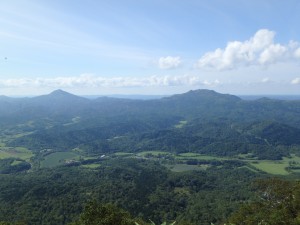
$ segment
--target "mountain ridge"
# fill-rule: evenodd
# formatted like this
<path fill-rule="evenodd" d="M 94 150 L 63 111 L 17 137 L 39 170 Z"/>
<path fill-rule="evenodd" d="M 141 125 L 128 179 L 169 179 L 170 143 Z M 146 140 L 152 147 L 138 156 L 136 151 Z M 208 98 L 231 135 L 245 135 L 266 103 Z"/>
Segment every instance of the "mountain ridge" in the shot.
<path fill-rule="evenodd" d="M 287 155 L 290 146 L 300 144 L 298 137 L 300 133 L 300 102 L 276 100 L 268 101 L 255 100 L 251 101 L 243 100 L 237 96 L 226 94 L 221 94 L 211 90 L 201 89 L 158 99 L 144 100 L 121 99 L 105 97 L 94 99 L 87 99 L 61 90 L 57 90 L 47 95 L 25 99 L 12 104 L 11 108 L 6 107 L 6 113 L 0 113 L 0 122 L 3 126 L 20 127 L 21 131 L 26 130 L 27 134 L 16 138 L 6 143 L 9 146 L 24 146 L 37 152 L 47 148 L 62 151 L 78 148 L 82 149 L 89 154 L 95 154 L 119 151 L 126 151 L 130 149 L 134 151 L 149 150 L 162 150 L 174 152 L 185 152 L 190 151 L 205 154 L 229 155 L 253 152 L 261 158 L 268 158 L 277 159 Z M 284 145 L 284 148 L 278 148 L 277 145 Z M 276 121 L 276 123 L 269 123 L 265 121 Z M 276 141 L 279 137 L 284 140 Z M 4 103 L 0 101 L 0 108 Z"/>
<path fill-rule="evenodd" d="M 243 118 L 245 114 L 252 114 L 251 118 L 260 117 L 268 117 L 266 112 L 275 109 L 279 118 L 283 114 L 300 112 L 300 102 L 294 101 L 270 100 L 261 100 L 261 99 L 250 101 L 244 100 L 234 95 L 227 94 L 223 94 L 210 90 L 204 89 L 192 90 L 182 94 L 178 94 L 158 99 L 140 100 L 105 97 L 101 97 L 94 99 L 90 99 L 72 94 L 59 89 L 48 94 L 29 98 L 0 98 L 0 119 L 5 113 L 8 117 L 12 112 L 16 117 L 18 112 L 25 115 L 30 114 L 39 113 L 50 116 L 54 114 L 60 115 L 73 116 L 85 114 L 98 114 L 102 116 L 106 114 L 117 115 L 129 113 L 133 115 L 148 114 L 161 114 L 193 118 L 201 116 L 208 117 L 214 116 L 217 117 L 227 116 Z M 292 111 L 286 111 L 285 108 L 290 108 Z"/>

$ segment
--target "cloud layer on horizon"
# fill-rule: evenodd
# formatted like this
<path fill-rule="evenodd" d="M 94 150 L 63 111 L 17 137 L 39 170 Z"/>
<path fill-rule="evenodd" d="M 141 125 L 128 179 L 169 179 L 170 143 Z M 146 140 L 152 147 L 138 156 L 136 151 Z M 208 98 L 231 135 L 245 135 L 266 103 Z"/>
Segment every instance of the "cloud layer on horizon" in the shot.
<path fill-rule="evenodd" d="M 84 88 L 113 87 L 156 87 L 179 86 L 192 86 L 199 85 L 210 86 L 214 86 L 219 84 L 219 80 L 210 81 L 201 79 L 197 76 L 188 75 L 176 76 L 161 76 L 139 77 L 102 77 L 86 74 L 82 74 L 84 75 L 69 77 L 43 78 L 31 78 L 9 79 L 0 79 L 0 88 L 40 88 L 44 87 L 63 88 Z"/>
<path fill-rule="evenodd" d="M 102 88 L 100 87 L 109 88 L 128 88 L 135 87 L 139 88 L 148 87 L 171 87 L 189 86 L 191 87 L 196 86 L 209 87 L 207 88 L 215 87 L 221 85 L 231 84 L 232 81 L 222 82 L 215 78 L 207 79 L 201 78 L 197 75 L 181 75 L 173 76 L 169 75 L 161 76 L 137 77 L 108 77 L 96 76 L 92 74 L 84 74 L 77 76 L 71 76 L 48 78 L 30 78 L 0 79 L 0 88 L 72 88 L 85 88 Z M 294 78 L 288 78 L 284 81 L 279 82 L 286 82 L 286 84 L 295 85 L 300 85 L 300 80 L 299 76 Z M 247 83 L 249 84 L 258 82 L 259 83 L 277 83 L 280 81 L 273 80 L 268 77 L 258 80 Z"/>

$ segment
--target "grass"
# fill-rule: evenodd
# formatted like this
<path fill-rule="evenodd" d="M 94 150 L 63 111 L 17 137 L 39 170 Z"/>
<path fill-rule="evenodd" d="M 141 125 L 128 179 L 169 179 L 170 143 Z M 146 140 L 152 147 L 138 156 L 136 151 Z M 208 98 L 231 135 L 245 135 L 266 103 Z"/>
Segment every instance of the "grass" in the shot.
<path fill-rule="evenodd" d="M 133 153 L 121 152 L 117 152 L 113 154 L 116 156 L 124 157 L 129 156 L 133 156 L 134 154 Z"/>
<path fill-rule="evenodd" d="M 143 157 L 146 156 L 148 154 L 152 154 L 154 156 L 163 155 L 167 155 L 172 154 L 172 153 L 161 151 L 142 151 L 144 152 L 140 152 L 136 155 L 139 156 Z"/>
<path fill-rule="evenodd" d="M 65 126 L 69 126 L 77 123 L 80 122 L 80 117 L 75 117 L 73 118 L 72 118 L 71 122 L 63 124 Z"/>
<path fill-rule="evenodd" d="M 0 143 L 0 148 L 3 147 L 7 146 L 6 145 L 5 143 L 1 142 Z"/>
<path fill-rule="evenodd" d="M 237 158 L 220 157 L 214 156 L 204 155 L 196 153 L 182 153 L 175 156 L 176 159 L 184 161 L 187 160 L 192 159 L 213 161 L 214 160 L 222 161 L 231 159 L 240 160 L 244 162 L 248 162 L 250 166 L 245 166 L 249 169 L 255 172 L 262 171 L 274 175 L 287 175 L 291 172 L 300 172 L 300 170 L 296 170 L 288 171 L 287 169 L 292 161 L 293 162 L 300 165 L 300 157 L 293 155 L 289 158 L 285 157 L 281 160 L 277 161 L 267 160 L 249 160 L 251 157 L 251 155 L 247 155 L 239 156 L 239 159 Z M 201 167 L 194 165 L 180 164 L 176 164 L 173 166 L 168 165 L 166 166 L 175 172 L 180 172 L 192 170 L 197 170 L 206 169 L 205 166 Z M 143 152 L 142 156 L 150 152 L 152 155 L 165 154 L 169 154 L 171 153 L 156 151 L 153 152 L 149 151 L 147 152 Z M 255 167 L 258 171 L 254 170 Z"/>
<path fill-rule="evenodd" d="M 0 159 L 3 159 L 12 157 L 10 154 L 5 151 L 1 150 L 0 151 Z"/>
<path fill-rule="evenodd" d="M 283 160 L 276 161 L 266 160 L 258 160 L 252 161 L 254 160 L 248 160 L 249 163 L 256 168 L 264 172 L 275 175 L 287 175 L 291 173 L 287 170 L 288 166 L 289 168 L 290 162 L 293 162 L 300 165 L 300 157 L 299 157 L 295 155 L 291 154 L 291 157 L 283 157 Z M 293 170 L 290 172 L 299 172 L 299 170 Z"/>
<path fill-rule="evenodd" d="M 225 157 L 221 157 L 205 155 L 200 154 L 196 153 L 182 153 L 178 155 L 176 155 L 176 159 L 190 159 L 207 160 L 227 160 L 230 158 Z"/>
<path fill-rule="evenodd" d="M 144 157 L 150 154 L 156 157 L 160 155 L 171 155 L 182 162 L 192 159 L 214 161 L 222 161 L 232 159 L 238 160 L 249 163 L 245 167 L 255 172 L 263 171 L 269 174 L 276 175 L 287 175 L 293 172 L 299 173 L 300 171 L 297 169 L 289 171 L 287 169 L 290 165 L 291 161 L 297 165 L 300 164 L 300 157 L 293 155 L 290 158 L 286 157 L 281 160 L 276 161 L 266 160 L 257 160 L 251 159 L 251 155 L 239 155 L 238 158 L 219 157 L 215 156 L 204 155 L 196 153 L 182 153 L 178 155 L 175 155 L 171 153 L 162 151 L 144 151 L 136 154 L 128 152 L 116 152 L 114 155 L 118 157 L 133 157 L 135 156 Z M 80 149 L 75 149 L 71 152 L 56 152 L 49 155 L 45 157 L 45 160 L 41 161 L 41 167 L 52 167 L 65 164 L 66 160 L 78 160 L 80 157 Z M 8 151 L 6 147 L 0 147 L 0 158 L 14 157 L 23 159 L 30 158 L 33 154 L 29 155 L 25 152 L 29 150 L 19 148 L 15 148 L 14 151 Z M 184 163 L 179 163 L 172 165 L 164 165 L 174 172 L 181 172 L 195 170 L 205 170 L 209 165 L 188 165 Z M 99 167 L 100 165 L 96 163 L 81 166 L 84 167 L 93 169 Z M 83 157 L 83 159 L 93 158 L 95 157 Z M 18 157 L 12 154 L 17 154 L 20 156 Z M 21 152 L 17 152 L 18 149 Z"/>
<path fill-rule="evenodd" d="M 25 160 L 29 160 L 32 156 L 33 158 L 33 153 L 29 150 L 25 148 L 21 147 L 12 148 L 10 147 L 0 147 L 0 159 L 9 158 L 17 158 Z"/>
<path fill-rule="evenodd" d="M 66 160 L 78 160 L 80 157 L 81 156 L 73 152 L 57 152 L 47 155 L 43 161 L 41 161 L 41 167 L 53 167 L 65 164 Z"/>
<path fill-rule="evenodd" d="M 250 163 L 251 165 L 260 170 L 270 174 L 277 175 L 287 175 L 290 173 L 285 169 L 290 165 L 282 160 L 277 162 L 278 161 L 274 161 L 262 160 L 260 161 L 254 161 L 258 163 Z"/>
<path fill-rule="evenodd" d="M 22 161 L 16 160 L 14 160 L 11 164 L 11 166 L 14 166 L 19 164 L 23 162 Z"/>
<path fill-rule="evenodd" d="M 76 148 L 72 149 L 72 151 L 73 152 L 81 154 L 85 153 L 85 151 L 79 148 Z"/>
<path fill-rule="evenodd" d="M 179 164 L 176 164 L 172 165 L 164 165 L 172 171 L 175 172 L 182 172 L 196 170 L 204 170 L 207 168 L 205 167 L 204 167 L 196 165 Z"/>
<path fill-rule="evenodd" d="M 283 161 L 286 162 L 295 162 L 300 164 L 300 157 L 295 155 L 296 154 L 291 154 L 291 157 L 283 157 Z"/>
<path fill-rule="evenodd" d="M 183 121 L 179 121 L 179 122 L 176 126 L 175 124 L 175 128 L 181 128 L 187 124 L 187 121 L 185 120 L 181 120 Z"/>
<path fill-rule="evenodd" d="M 257 173 L 261 170 L 259 170 L 255 167 L 252 166 L 248 164 L 249 165 L 246 165 L 239 168 L 245 168 L 253 172 Z"/>
<path fill-rule="evenodd" d="M 19 133 L 12 136 L 12 138 L 18 138 L 32 134 L 34 132 L 22 132 L 24 133 Z"/>

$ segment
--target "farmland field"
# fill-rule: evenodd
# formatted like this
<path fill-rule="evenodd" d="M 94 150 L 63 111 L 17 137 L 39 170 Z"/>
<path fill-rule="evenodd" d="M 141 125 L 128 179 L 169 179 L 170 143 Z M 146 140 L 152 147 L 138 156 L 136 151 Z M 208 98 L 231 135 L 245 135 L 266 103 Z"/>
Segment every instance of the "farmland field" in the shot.
<path fill-rule="evenodd" d="M 135 154 L 133 153 L 121 152 L 117 152 L 113 154 L 116 156 L 122 157 L 126 157 L 129 156 L 127 157 L 132 156 Z"/>
<path fill-rule="evenodd" d="M 204 170 L 207 168 L 203 166 L 194 165 L 180 164 L 175 164 L 173 165 L 166 165 L 167 168 L 174 172 L 182 172 L 194 170 Z"/>
<path fill-rule="evenodd" d="M 219 161 L 224 161 L 232 159 L 244 162 L 249 165 L 245 165 L 244 167 L 254 172 L 258 172 L 261 171 L 269 174 L 276 175 L 287 175 L 293 172 L 294 173 L 300 172 L 299 169 L 293 169 L 287 170 L 292 161 L 296 165 L 300 165 L 300 157 L 292 154 L 291 157 L 285 157 L 281 160 L 274 161 L 270 160 L 259 160 L 247 159 L 247 157 L 241 157 L 241 156 L 234 158 L 223 157 L 204 155 L 196 153 L 182 153 L 177 155 L 170 153 L 162 151 L 145 151 L 136 154 L 132 153 L 125 153 L 119 152 L 114 154 L 115 156 L 120 157 L 136 157 L 134 156 L 143 157 L 155 157 L 162 156 L 166 155 L 171 156 L 180 163 L 176 164 L 167 164 L 163 163 L 165 166 L 175 172 L 181 172 L 191 170 L 202 170 L 207 168 L 207 165 L 201 165 L 203 166 L 195 165 L 187 165 L 185 162 L 188 160 L 196 160 Z"/>
<path fill-rule="evenodd" d="M 190 159 L 207 160 L 227 160 L 230 158 L 222 157 L 212 156 L 206 155 L 195 153 L 182 153 L 178 155 L 177 154 L 176 159 Z"/>
<path fill-rule="evenodd" d="M 117 152 L 113 154 L 117 157 L 148 157 L 152 157 L 156 158 L 162 156 L 170 156 L 178 162 L 173 165 L 167 165 L 172 171 L 179 172 L 191 170 L 203 170 L 205 166 L 190 165 L 184 164 L 188 160 L 196 160 L 219 161 L 229 160 L 231 158 L 225 157 L 211 156 L 194 153 L 183 153 L 176 155 L 168 152 L 160 151 L 144 151 L 136 154 L 128 152 Z M 258 160 L 248 159 L 245 157 L 234 158 L 235 160 L 239 160 L 248 164 L 250 166 L 246 168 L 252 169 L 251 167 L 266 173 L 274 175 L 287 175 L 291 173 L 296 173 L 300 172 L 296 167 L 300 165 L 300 157 L 295 155 L 291 154 L 291 157 L 285 157 L 281 160 L 276 161 L 268 160 Z M 40 163 L 41 167 L 53 167 L 65 164 L 69 160 L 78 160 L 82 156 L 75 151 L 71 152 L 55 152 L 46 156 Z M 11 158 L 17 158 L 28 161 L 35 155 L 31 151 L 25 148 L 19 147 L 5 147 L 5 144 L 0 144 L 0 159 Z M 99 166 L 99 164 L 92 165 L 85 165 L 85 167 L 93 168 Z M 288 169 L 291 164 L 294 164 L 295 169 Z M 82 159 L 89 159 L 89 157 L 82 157 Z"/>
<path fill-rule="evenodd" d="M 56 152 L 49 155 L 48 154 L 42 162 L 41 160 L 41 167 L 53 167 L 65 164 L 66 160 L 77 160 L 81 157 L 77 154 L 72 152 Z"/>
<path fill-rule="evenodd" d="M 12 148 L 10 147 L 0 147 L 0 159 L 9 158 L 19 158 L 25 160 L 29 160 L 33 155 L 33 153 L 29 150 L 25 148 L 21 147 Z"/>
<path fill-rule="evenodd" d="M 260 170 L 270 174 L 279 175 L 288 175 L 289 173 L 286 169 L 286 168 L 289 164 L 283 161 L 277 161 L 279 162 L 273 161 L 261 160 L 263 161 L 255 161 L 258 163 L 252 163 L 250 164 Z"/>
<path fill-rule="evenodd" d="M 181 128 L 187 124 L 187 121 L 183 120 L 181 121 L 176 125 L 175 124 L 175 128 Z"/>
<path fill-rule="evenodd" d="M 138 153 L 137 156 L 145 157 L 146 155 L 150 154 L 154 156 L 163 155 L 167 155 L 172 154 L 172 153 L 161 151 L 145 151 Z"/>
<path fill-rule="evenodd" d="M 300 157 L 299 157 L 295 155 L 291 154 L 291 157 L 284 157 L 283 160 L 274 161 L 266 160 L 261 160 L 253 161 L 249 160 L 248 162 L 253 166 L 260 170 L 270 174 L 277 175 L 288 175 L 291 172 L 299 172 L 296 170 L 291 170 L 290 172 L 286 169 L 290 166 L 290 163 L 299 164 L 300 164 Z"/>

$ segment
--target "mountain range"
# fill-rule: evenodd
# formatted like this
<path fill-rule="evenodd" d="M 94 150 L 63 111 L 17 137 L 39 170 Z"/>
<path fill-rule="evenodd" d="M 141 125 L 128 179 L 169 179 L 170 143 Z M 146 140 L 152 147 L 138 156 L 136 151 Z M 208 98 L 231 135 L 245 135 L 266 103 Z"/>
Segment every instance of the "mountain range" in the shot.
<path fill-rule="evenodd" d="M 57 90 L 49 94 L 30 98 L 11 98 L 4 96 L 0 96 L 0 122 L 2 134 L 11 128 L 20 135 L 6 140 L 6 146 L 24 146 L 36 152 L 49 148 L 59 151 L 69 151 L 77 147 L 89 154 L 100 154 L 109 152 L 122 151 L 160 150 L 176 152 L 193 152 L 217 155 L 235 155 L 243 153 L 250 153 L 262 158 L 269 158 L 276 159 L 285 156 L 300 145 L 300 100 L 279 100 L 264 98 L 248 101 L 233 95 L 221 94 L 211 90 L 195 90 L 184 93 L 158 99 L 140 100 L 105 97 L 90 99 L 74 95 L 61 90 Z"/>

